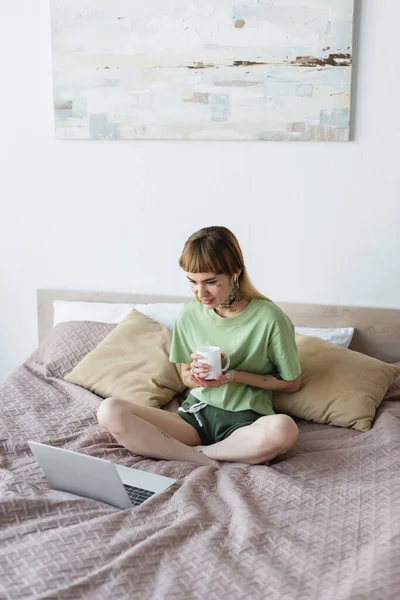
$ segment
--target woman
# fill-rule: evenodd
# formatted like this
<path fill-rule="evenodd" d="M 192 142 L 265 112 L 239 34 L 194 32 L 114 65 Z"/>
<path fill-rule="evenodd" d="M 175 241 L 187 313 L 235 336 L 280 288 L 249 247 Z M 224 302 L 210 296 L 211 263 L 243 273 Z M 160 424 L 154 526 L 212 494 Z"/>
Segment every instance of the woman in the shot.
<path fill-rule="evenodd" d="M 175 323 L 170 358 L 172 362 L 181 364 L 182 380 L 192 391 L 176 414 L 160 409 L 134 405 L 130 402 L 114 398 L 105 399 L 97 412 L 100 425 L 112 433 L 118 441 L 132 452 L 153 458 L 188 461 L 203 465 L 215 465 L 215 461 L 229 461 L 253 464 L 263 464 L 288 450 L 296 441 L 299 429 L 288 415 L 276 415 L 272 407 L 272 391 L 296 392 L 301 384 L 300 366 L 295 341 L 293 324 L 280 308 L 254 288 L 248 277 L 239 243 L 233 233 L 225 227 L 207 227 L 193 234 L 186 242 L 179 263 L 190 283 L 195 299 L 187 303 Z M 231 369 L 216 379 L 206 380 L 210 367 L 198 361 L 200 357 L 194 352 L 204 345 L 219 346 L 231 359 Z"/>

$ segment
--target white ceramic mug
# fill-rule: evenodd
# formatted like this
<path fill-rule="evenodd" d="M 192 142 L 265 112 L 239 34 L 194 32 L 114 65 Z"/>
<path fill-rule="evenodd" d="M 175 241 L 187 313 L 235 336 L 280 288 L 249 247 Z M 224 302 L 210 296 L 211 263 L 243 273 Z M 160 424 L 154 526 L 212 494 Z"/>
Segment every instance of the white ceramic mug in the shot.
<path fill-rule="evenodd" d="M 216 346 L 204 346 L 195 352 L 203 357 L 197 361 L 211 366 L 211 370 L 205 380 L 213 380 L 220 376 L 223 372 L 227 371 L 230 365 L 230 358 L 225 354 L 221 352 L 221 348 Z M 227 361 L 226 366 L 222 368 L 221 353 Z"/>

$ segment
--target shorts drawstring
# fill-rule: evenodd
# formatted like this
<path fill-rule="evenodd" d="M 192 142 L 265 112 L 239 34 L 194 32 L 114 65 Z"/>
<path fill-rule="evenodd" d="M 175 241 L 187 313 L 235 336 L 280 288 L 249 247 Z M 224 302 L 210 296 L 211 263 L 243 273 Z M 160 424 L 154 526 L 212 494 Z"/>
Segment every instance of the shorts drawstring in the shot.
<path fill-rule="evenodd" d="M 182 407 L 181 407 L 177 410 L 180 411 L 193 414 L 200 426 L 201 427 L 203 427 L 203 424 L 200 418 L 197 414 L 197 412 L 198 412 L 207 406 L 207 404 L 203 402 L 199 402 L 195 404 L 194 404 L 188 409 L 187 410 Z"/>

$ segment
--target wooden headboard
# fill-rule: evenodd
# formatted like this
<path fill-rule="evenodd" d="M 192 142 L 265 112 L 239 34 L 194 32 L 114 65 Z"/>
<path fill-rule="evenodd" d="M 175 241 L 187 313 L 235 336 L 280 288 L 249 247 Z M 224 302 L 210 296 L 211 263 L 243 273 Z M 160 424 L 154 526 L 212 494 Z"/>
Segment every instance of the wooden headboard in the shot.
<path fill-rule="evenodd" d="M 297 304 L 276 302 L 280 306 L 297 326 L 330 328 L 335 327 L 355 327 L 355 333 L 350 348 L 387 362 L 400 361 L 400 309 L 373 308 L 308 304 Z M 51 331 L 53 324 L 53 301 L 58 300 L 96 302 L 129 303 L 186 302 L 190 297 L 173 297 L 154 295 L 143 295 L 116 293 L 57 290 L 37 290 L 38 321 L 39 343 Z"/>

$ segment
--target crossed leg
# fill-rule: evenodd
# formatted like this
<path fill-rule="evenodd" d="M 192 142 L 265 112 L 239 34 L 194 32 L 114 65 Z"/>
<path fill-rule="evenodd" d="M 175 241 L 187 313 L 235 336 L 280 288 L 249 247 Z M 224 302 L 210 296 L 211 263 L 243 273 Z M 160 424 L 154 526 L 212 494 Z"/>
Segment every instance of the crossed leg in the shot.
<path fill-rule="evenodd" d="M 280 454 L 287 452 L 296 442 L 299 432 L 296 423 L 287 415 L 281 414 L 261 417 L 250 425 L 242 427 L 234 431 L 228 438 L 208 446 L 201 446 L 197 448 L 205 455 L 216 460 L 238 462 L 253 464 L 262 464 L 268 462 Z"/>
<path fill-rule="evenodd" d="M 200 446 L 201 440 L 196 430 L 177 414 L 154 408 L 138 405 L 116 398 L 106 398 L 99 407 L 97 414 L 99 424 L 113 435 L 120 444 L 136 454 L 157 459 L 186 461 L 201 465 L 216 465 L 215 460 L 256 464 L 262 464 L 287 451 L 295 442 L 298 436 L 298 427 L 288 415 L 276 415 L 261 417 L 251 425 L 240 428 L 224 440 L 208 446 Z"/>

